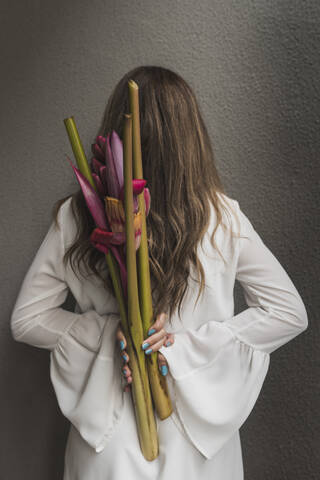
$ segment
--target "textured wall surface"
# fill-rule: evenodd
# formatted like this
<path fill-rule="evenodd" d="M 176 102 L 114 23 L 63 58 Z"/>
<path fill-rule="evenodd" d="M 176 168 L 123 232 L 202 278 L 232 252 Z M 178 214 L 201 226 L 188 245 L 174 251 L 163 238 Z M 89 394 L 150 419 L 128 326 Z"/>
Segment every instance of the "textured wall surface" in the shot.
<path fill-rule="evenodd" d="M 192 85 L 196 93 L 211 136 L 219 170 L 230 196 L 236 198 L 266 243 L 288 272 L 305 302 L 310 321 L 308 330 L 272 354 L 269 372 L 256 406 L 241 430 L 246 480 L 319 479 L 319 452 L 315 448 L 319 439 L 319 394 L 318 327 L 315 314 L 319 309 L 319 241 L 319 87 L 320 6 L 318 1 L 276 0 L 254 1 L 206 0 L 196 3 L 192 0 L 84 1 L 41 1 L 15 2 L 3 0 L 1 4 L 1 144 L 1 332 L 0 343 L 1 401 L 0 479 L 16 480 L 57 480 L 62 478 L 64 448 L 69 425 L 61 414 L 49 378 L 49 352 L 13 341 L 9 328 L 10 313 L 24 275 L 49 225 L 53 202 L 78 187 L 64 154 L 71 154 L 63 119 L 73 114 L 88 153 L 111 89 L 126 71 L 140 64 L 155 64 L 174 69 Z M 237 310 L 245 308 L 239 285 L 236 286 Z"/>

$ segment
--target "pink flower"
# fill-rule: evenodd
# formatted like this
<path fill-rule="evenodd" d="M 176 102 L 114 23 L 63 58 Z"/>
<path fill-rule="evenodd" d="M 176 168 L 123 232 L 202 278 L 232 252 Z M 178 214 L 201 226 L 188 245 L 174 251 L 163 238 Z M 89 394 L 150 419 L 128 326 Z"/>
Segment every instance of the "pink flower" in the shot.
<path fill-rule="evenodd" d="M 97 136 L 95 144 L 91 144 L 94 156 L 91 161 L 91 172 L 96 190 L 92 186 L 85 176 L 70 162 L 82 190 L 88 208 L 96 225 L 90 236 L 90 241 L 94 247 L 105 254 L 111 250 L 119 265 L 122 284 L 126 292 L 127 278 L 125 252 L 125 242 L 126 238 L 125 231 L 124 190 L 123 161 L 123 144 L 117 133 L 113 130 L 107 137 Z M 145 203 L 145 211 L 148 216 L 151 201 L 149 189 L 145 187 L 147 181 L 143 179 L 133 179 L 134 220 L 135 240 L 136 251 L 139 247 L 141 239 L 141 213 L 138 206 L 138 195 L 143 192 Z"/>

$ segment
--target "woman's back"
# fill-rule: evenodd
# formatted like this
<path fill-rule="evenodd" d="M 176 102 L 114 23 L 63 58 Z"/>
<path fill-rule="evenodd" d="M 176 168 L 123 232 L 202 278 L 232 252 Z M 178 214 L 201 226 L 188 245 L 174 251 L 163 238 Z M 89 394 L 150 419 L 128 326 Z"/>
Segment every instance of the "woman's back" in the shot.
<path fill-rule="evenodd" d="M 35 257 L 24 280 L 12 314 L 11 327 L 15 340 L 50 350 L 50 377 L 62 412 L 71 423 L 66 452 L 64 480 L 122 479 L 125 471 L 130 472 L 130 478 L 165 480 L 174 476 L 176 480 L 200 478 L 226 480 L 243 479 L 243 473 L 239 429 L 250 413 L 258 397 L 268 369 L 270 353 L 303 331 L 307 326 L 307 315 L 301 298 L 284 269 L 263 242 L 235 200 L 223 195 L 224 201 L 231 206 L 230 215 L 225 217 L 226 231 L 219 225 L 215 238 L 226 264 L 208 240 L 216 222 L 213 208 L 210 225 L 198 254 L 203 264 L 206 283 L 203 296 L 196 302 L 199 287 L 193 269 L 189 279 L 189 287 L 181 308 L 181 319 L 175 313 L 165 327 L 167 331 L 175 333 L 175 343 L 170 347 L 161 347 L 159 351 L 165 356 L 169 365 L 168 384 L 174 410 L 171 416 L 162 421 L 157 418 L 160 455 L 152 462 L 146 461 L 140 450 L 134 416 L 131 394 L 123 392 L 121 384 L 121 365 L 115 339 L 115 332 L 119 322 L 119 310 L 115 299 L 103 286 L 101 280 L 94 277 L 77 278 L 70 266 L 65 267 L 62 261 L 63 254 L 74 239 L 76 226 L 71 207 L 71 198 L 64 202 L 58 215 L 61 231 L 52 224 Z M 236 279 L 241 283 L 249 307 L 234 317 L 233 289 Z M 76 312 L 69 312 L 61 308 L 70 289 L 76 300 Z M 237 233 L 236 216 L 240 221 L 240 237 L 230 235 L 231 229 Z"/>

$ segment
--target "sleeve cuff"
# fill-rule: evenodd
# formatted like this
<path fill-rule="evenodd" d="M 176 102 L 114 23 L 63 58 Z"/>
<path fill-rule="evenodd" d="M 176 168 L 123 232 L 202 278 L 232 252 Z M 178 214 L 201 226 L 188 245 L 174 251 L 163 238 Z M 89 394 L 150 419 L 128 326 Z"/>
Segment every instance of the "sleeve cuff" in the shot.
<path fill-rule="evenodd" d="M 173 384 L 177 414 L 186 433 L 193 445 L 208 459 L 213 458 L 245 421 L 252 410 L 257 400 L 268 370 L 270 358 L 269 354 L 256 350 L 235 337 L 229 328 L 216 322 L 210 326 L 211 332 L 209 337 L 206 325 L 195 331 L 188 331 L 175 334 L 175 342 L 170 347 L 162 347 L 158 350 L 166 357 L 169 367 L 169 372 L 174 380 Z"/>
<path fill-rule="evenodd" d="M 116 342 L 115 333 L 120 319 L 119 315 L 113 314 L 101 316 L 91 310 L 91 318 L 88 318 L 88 313 L 81 316 L 62 337 L 50 354 L 50 376 L 61 412 L 77 429 L 84 440 L 97 452 L 101 452 L 112 435 L 121 416 L 123 405 L 123 393 L 121 384 L 120 365 L 120 360 L 114 352 Z"/>
<path fill-rule="evenodd" d="M 203 368 L 207 368 L 215 359 L 221 348 L 233 342 L 235 337 L 231 330 L 222 323 L 214 321 L 209 321 L 196 330 L 189 329 L 174 333 L 174 343 L 168 347 L 162 346 L 159 350 L 166 358 L 173 378 L 180 380 L 190 375 Z"/>

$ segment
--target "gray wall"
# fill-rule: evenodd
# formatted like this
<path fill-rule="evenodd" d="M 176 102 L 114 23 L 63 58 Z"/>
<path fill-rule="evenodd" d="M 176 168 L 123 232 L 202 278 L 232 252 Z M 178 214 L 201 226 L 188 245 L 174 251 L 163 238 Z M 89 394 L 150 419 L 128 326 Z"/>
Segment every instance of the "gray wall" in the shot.
<path fill-rule="evenodd" d="M 49 378 L 49 352 L 13 341 L 9 329 L 9 316 L 23 277 L 49 225 L 53 202 L 78 186 L 65 158 L 65 153 L 71 154 L 62 118 L 74 115 L 88 154 L 110 92 L 114 85 L 126 71 L 139 64 L 156 64 L 175 69 L 194 87 L 211 134 L 219 169 L 230 196 L 237 199 L 266 243 L 289 273 L 306 305 L 310 322 L 308 330 L 272 354 L 269 373 L 254 410 L 241 430 L 246 480 L 318 479 L 315 440 L 319 440 L 317 375 L 315 370 L 318 326 L 316 319 L 319 270 L 316 243 L 319 226 L 319 193 L 316 182 L 316 168 L 319 161 L 319 39 L 320 4 L 316 1 L 276 0 L 254 1 L 161 1 L 47 1 L 10 2 L 3 0 L 1 4 L 1 112 L 1 271 L 2 275 L 0 359 L 1 381 L 1 413 L 0 478 L 14 480 L 61 479 L 68 423 L 60 413 Z M 238 284 L 237 289 L 237 312 L 246 307 Z"/>

